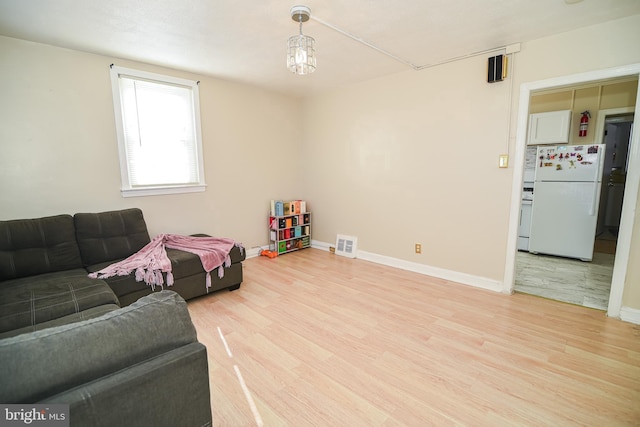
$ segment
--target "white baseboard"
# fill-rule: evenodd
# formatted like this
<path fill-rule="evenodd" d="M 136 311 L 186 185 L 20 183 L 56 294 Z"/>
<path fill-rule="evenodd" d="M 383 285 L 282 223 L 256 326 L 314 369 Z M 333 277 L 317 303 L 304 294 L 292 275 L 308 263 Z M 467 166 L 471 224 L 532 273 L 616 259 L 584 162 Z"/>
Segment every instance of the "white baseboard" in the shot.
<path fill-rule="evenodd" d="M 331 247 L 336 245 L 319 241 L 315 240 L 311 240 L 311 247 L 313 248 L 320 249 L 325 251 L 329 251 Z"/>
<path fill-rule="evenodd" d="M 620 319 L 623 321 L 640 325 L 640 310 L 628 307 L 622 306 L 620 312 Z"/>
<path fill-rule="evenodd" d="M 269 245 L 262 247 L 255 247 L 248 249 L 245 248 L 246 253 L 246 257 L 247 259 L 252 258 L 259 256 L 262 250 L 269 249 Z"/>
<path fill-rule="evenodd" d="M 414 272 L 466 285 L 498 292 L 503 292 L 503 287 L 501 281 L 486 278 L 426 265 L 377 254 L 364 251 L 358 250 L 356 258 L 371 262 Z M 312 240 L 310 247 L 327 251 L 333 245 L 328 243 Z"/>

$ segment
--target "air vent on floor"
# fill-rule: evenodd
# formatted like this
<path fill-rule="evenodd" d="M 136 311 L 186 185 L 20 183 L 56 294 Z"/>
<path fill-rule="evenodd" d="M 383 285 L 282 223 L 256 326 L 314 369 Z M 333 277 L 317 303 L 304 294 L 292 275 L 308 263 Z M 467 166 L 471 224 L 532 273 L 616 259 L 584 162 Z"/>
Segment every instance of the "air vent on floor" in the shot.
<path fill-rule="evenodd" d="M 335 253 L 342 256 L 352 258 L 356 258 L 357 248 L 357 237 L 353 236 L 341 235 L 337 235 Z"/>

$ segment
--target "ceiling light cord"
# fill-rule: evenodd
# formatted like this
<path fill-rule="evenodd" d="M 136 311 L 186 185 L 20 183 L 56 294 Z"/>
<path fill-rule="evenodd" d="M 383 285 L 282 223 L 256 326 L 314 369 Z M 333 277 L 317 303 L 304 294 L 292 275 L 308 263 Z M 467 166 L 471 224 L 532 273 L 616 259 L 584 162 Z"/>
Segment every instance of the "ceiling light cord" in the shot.
<path fill-rule="evenodd" d="M 335 26 L 315 16 L 312 16 L 309 18 L 327 27 L 352 39 L 391 58 L 408 66 L 412 68 L 417 69 L 415 65 L 409 61 L 403 59 L 385 50 L 380 48 L 365 40 Z"/>
<path fill-rule="evenodd" d="M 507 46 L 503 46 L 475 52 L 448 59 L 435 63 L 422 65 L 418 65 L 413 63 L 387 51 L 351 33 L 333 25 L 319 18 L 315 16 L 310 16 L 310 19 L 352 39 L 397 61 L 417 71 L 456 61 L 495 52 L 506 50 Z"/>

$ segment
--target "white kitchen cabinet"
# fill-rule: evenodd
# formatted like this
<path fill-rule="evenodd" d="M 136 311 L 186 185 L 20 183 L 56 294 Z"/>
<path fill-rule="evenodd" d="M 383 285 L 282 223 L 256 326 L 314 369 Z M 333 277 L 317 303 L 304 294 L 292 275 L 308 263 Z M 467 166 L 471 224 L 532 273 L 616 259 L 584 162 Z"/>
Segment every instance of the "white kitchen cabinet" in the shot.
<path fill-rule="evenodd" d="M 569 142 L 569 135 L 571 120 L 571 110 L 563 110 L 548 112 L 531 114 L 529 118 L 529 124 L 527 145 L 554 144 L 565 144 Z"/>

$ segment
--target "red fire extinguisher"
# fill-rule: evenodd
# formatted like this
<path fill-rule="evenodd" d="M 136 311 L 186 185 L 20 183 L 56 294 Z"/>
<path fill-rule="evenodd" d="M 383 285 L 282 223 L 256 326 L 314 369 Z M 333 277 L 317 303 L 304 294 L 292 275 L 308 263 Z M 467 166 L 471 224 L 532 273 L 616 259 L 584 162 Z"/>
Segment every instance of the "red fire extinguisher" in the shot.
<path fill-rule="evenodd" d="M 587 132 L 590 115 L 589 111 L 588 110 L 581 113 L 582 115 L 580 122 L 579 131 L 579 137 L 585 137 L 587 134 Z"/>

